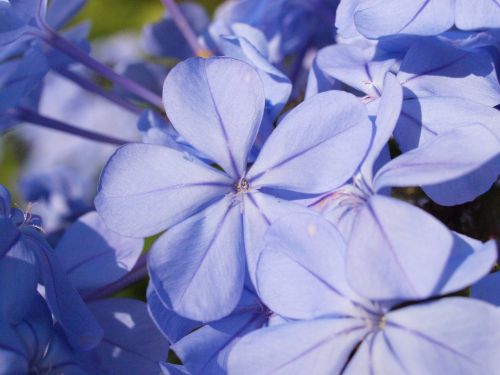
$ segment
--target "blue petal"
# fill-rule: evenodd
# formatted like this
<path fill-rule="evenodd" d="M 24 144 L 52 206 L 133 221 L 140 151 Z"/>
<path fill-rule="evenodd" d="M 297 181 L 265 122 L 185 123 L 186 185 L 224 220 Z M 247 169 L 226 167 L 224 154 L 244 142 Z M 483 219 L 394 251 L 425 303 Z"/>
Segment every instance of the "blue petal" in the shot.
<path fill-rule="evenodd" d="M 149 255 L 148 263 L 151 279 L 160 299 L 177 313 L 187 318 L 204 322 L 219 319 L 227 315 L 234 309 L 241 295 L 245 274 L 245 262 L 242 232 L 243 234 L 240 206 L 234 205 L 229 197 L 216 203 L 200 213 L 173 227 L 155 242 Z"/>
<path fill-rule="evenodd" d="M 455 10 L 456 16 L 455 23 L 458 28 L 464 30 L 469 30 L 491 28 L 500 28 L 500 4 L 495 0 L 476 0 L 473 2 L 466 0 L 456 0 Z"/>
<path fill-rule="evenodd" d="M 299 213 L 310 212 L 309 209 L 299 204 L 285 200 L 275 196 L 261 192 L 255 192 L 250 194 L 246 194 L 244 198 L 244 213 L 243 217 L 244 223 L 244 236 L 246 257 L 248 270 L 251 282 L 255 285 L 256 281 L 255 277 L 256 267 L 259 255 L 263 248 L 263 238 L 270 224 L 280 217 L 294 213 Z"/>
<path fill-rule="evenodd" d="M 34 20 L 37 13 L 42 2 L 39 0 L 19 0 L 15 1 L 0 1 L 0 25 L 2 25 L 0 29 L 0 45 L 6 45 L 16 40 L 25 32 L 31 29 L 30 23 Z"/>
<path fill-rule="evenodd" d="M 179 357 L 190 374 L 202 374 L 221 375 L 226 374 L 225 361 L 230 351 L 237 341 L 245 335 L 261 327 L 267 320 L 266 314 L 249 312 L 231 315 L 223 319 L 205 326 L 187 336 L 171 347 Z"/>
<path fill-rule="evenodd" d="M 418 97 L 435 96 L 449 96 L 465 98 L 490 106 L 494 106 L 500 103 L 500 86 L 495 71 L 493 57 L 486 51 L 468 52 L 435 39 L 425 39 L 417 42 L 410 48 L 401 64 L 397 78 L 405 88 Z"/>
<path fill-rule="evenodd" d="M 397 34 L 434 35 L 440 34 L 453 26 L 454 20 L 454 0 L 364 0 L 358 5 L 354 13 L 354 21 L 359 32 L 368 38 L 375 39 L 385 36 Z"/>
<path fill-rule="evenodd" d="M 175 343 L 195 329 L 201 326 L 202 323 L 193 320 L 187 319 L 177 314 L 168 307 L 163 304 L 151 283 L 148 287 L 147 299 L 148 309 L 151 317 L 158 328 L 171 343 Z"/>
<path fill-rule="evenodd" d="M 0 65 L 0 86 L 2 89 L 0 92 L 0 112 L 13 108 L 25 97 L 36 88 L 48 71 L 49 67 L 40 47 L 34 46 L 27 51 L 21 58 L 11 59 L 5 62 Z M 0 2 L 0 9 L 5 2 Z M 0 130 L 3 130 L 4 125 L 0 125 Z"/>
<path fill-rule="evenodd" d="M 54 334 L 54 327 L 51 313 L 44 299 L 38 294 L 34 299 L 27 314 L 24 317 L 23 321 L 15 326 L 15 329 L 25 345 L 25 349 L 27 352 L 27 356 L 32 362 L 37 362 L 46 354 L 48 346 Z"/>
<path fill-rule="evenodd" d="M 500 122 L 500 112 L 494 108 L 474 102 L 475 101 L 454 97 L 434 97 L 429 97 L 414 99 L 405 99 L 403 103 L 403 109 L 394 134 L 397 141 L 403 152 L 409 151 L 419 145 L 423 145 L 437 136 L 445 132 L 461 126 L 476 124 L 486 127 L 494 133 L 497 138 L 500 138 L 500 129 L 498 125 Z"/>
<path fill-rule="evenodd" d="M 141 254 L 143 246 L 143 240 L 124 237 L 110 231 L 96 212 L 90 212 L 80 218 L 66 230 L 56 248 L 56 254 L 64 270 L 74 287 L 81 293 L 88 293 L 116 281 L 127 274 L 133 267 Z"/>
<path fill-rule="evenodd" d="M 486 301 L 497 306 L 500 306 L 500 272 L 497 271 L 487 276 L 474 285 L 471 289 L 471 293 L 472 297 Z"/>
<path fill-rule="evenodd" d="M 459 127 L 438 136 L 421 146 L 405 153 L 394 159 L 380 169 L 375 177 L 374 184 L 377 190 L 383 187 L 433 185 L 463 177 L 487 164 L 492 170 L 494 176 L 500 174 L 500 141 L 491 130 L 479 124 Z M 491 185 L 497 178 L 486 179 Z"/>
<path fill-rule="evenodd" d="M 49 7 L 47 12 L 46 19 L 50 26 L 56 30 L 61 28 L 69 22 L 86 4 L 86 0 L 52 0 Z"/>
<path fill-rule="evenodd" d="M 242 177 L 246 168 L 247 156 L 253 144 L 262 119 L 265 100 L 263 85 L 257 71 L 246 63 L 230 58 L 217 57 L 208 59 L 192 58 L 179 63 L 168 75 L 164 85 L 163 97 L 167 114 L 175 128 L 187 142 L 219 164 L 226 172 L 234 178 Z"/>
<path fill-rule="evenodd" d="M 176 365 L 169 363 L 164 362 L 160 362 L 160 366 L 163 375 L 191 375 L 184 366 L 180 365 Z"/>
<path fill-rule="evenodd" d="M 0 373 L 5 374 L 27 374 L 29 369 L 29 360 L 23 346 L 23 343 L 11 326 L 1 319 L 0 322 Z"/>
<path fill-rule="evenodd" d="M 396 60 L 392 59 L 377 61 L 373 61 L 372 52 L 355 45 L 342 45 L 339 44 L 327 47 L 319 51 L 317 57 L 317 63 L 319 68 L 328 75 L 374 98 L 380 97 L 382 93 L 384 85 L 384 77 Z"/>
<path fill-rule="evenodd" d="M 22 236 L 10 249 L 6 256 L 0 259 L 0 302 L 0 313 L 1 319 L 13 324 L 20 322 L 25 316 L 32 304 L 34 298 L 39 277 L 39 272 L 35 256 Z"/>
<path fill-rule="evenodd" d="M 393 74 L 389 73 L 385 76 L 384 83 L 384 88 L 382 96 L 378 103 L 377 115 L 375 121 L 375 130 L 369 152 L 362 164 L 361 168 L 361 172 L 368 181 L 371 181 L 376 166 L 376 162 L 381 153 L 387 145 L 400 116 L 403 99 L 403 92 L 399 83 Z"/>
<path fill-rule="evenodd" d="M 18 229 L 12 222 L 10 218 L 0 216 L 0 261 L 13 245 L 19 240 L 20 234 Z"/>
<path fill-rule="evenodd" d="M 496 263 L 498 255 L 495 241 L 491 240 L 483 244 L 479 241 L 465 236 L 454 233 L 454 243 L 453 248 L 440 280 L 435 290 L 435 294 L 446 294 L 458 291 L 471 285 L 489 273 Z"/>
<path fill-rule="evenodd" d="M 241 375 L 270 374 L 282 375 L 289 374 L 339 374 L 352 351 L 361 340 L 367 331 L 365 323 L 357 319 L 319 319 L 312 321 L 304 321 L 282 324 L 258 330 L 246 336 L 237 343 L 229 355 L 228 362 L 228 373 Z"/>
<path fill-rule="evenodd" d="M 11 206 L 11 196 L 9 191 L 1 184 L 0 185 L 0 216 L 8 216 L 10 212 Z"/>
<path fill-rule="evenodd" d="M 266 109 L 272 119 L 276 118 L 287 102 L 292 90 L 292 84 L 286 75 L 272 65 L 262 51 L 263 47 L 258 48 L 258 44 L 264 43 L 261 39 L 265 41 L 267 48 L 267 42 L 264 35 L 257 29 L 245 24 L 236 24 L 231 26 L 237 35 L 231 36 L 223 36 L 221 42 L 221 49 L 224 55 L 242 60 L 248 63 L 256 68 L 262 81 L 266 98 Z M 259 34 L 258 38 L 253 34 Z"/>
<path fill-rule="evenodd" d="M 102 331 L 78 293 L 71 285 L 58 260 L 50 247 L 43 239 L 26 236 L 27 244 L 31 250 L 35 252 L 39 266 L 42 282 L 45 287 L 47 301 L 52 312 L 55 318 L 62 327 L 68 340 L 73 348 L 77 350 L 88 350 L 96 346 L 102 338 Z"/>
<path fill-rule="evenodd" d="M 439 301 L 416 305 L 396 310 L 387 315 L 384 334 L 392 349 L 381 357 L 393 361 L 397 360 L 413 373 L 418 374 L 494 374 L 498 369 L 498 362 L 495 357 L 500 345 L 500 315 L 495 307 L 484 302 L 466 298 L 446 298 Z M 383 374 L 386 361 L 380 360 L 377 366 Z"/>
<path fill-rule="evenodd" d="M 451 254 L 453 246 L 453 237 L 450 231 L 435 218 L 421 210 L 404 202 L 392 198 L 375 195 L 370 198 L 358 213 L 348 244 L 347 260 L 346 264 L 348 280 L 355 290 L 365 297 L 372 299 L 396 299 L 401 298 L 414 299 L 431 297 Z"/>
<path fill-rule="evenodd" d="M 102 342 L 91 352 L 83 353 L 82 357 L 93 365 L 96 374 L 158 374 L 160 369 L 158 363 L 166 358 L 168 353 L 168 343 L 158 330 L 149 317 L 145 303 L 134 299 L 115 298 L 111 299 L 96 301 L 89 304 L 90 309 L 103 328 L 104 334 Z"/>
<path fill-rule="evenodd" d="M 102 173 L 98 194 L 95 200 L 96 209 L 110 229 L 122 234 L 135 237 L 143 237 L 156 234 L 192 215 L 208 204 L 222 197 L 232 190 L 232 180 L 222 173 L 180 152 L 160 146 L 141 144 L 130 144 L 118 149 L 108 162 Z"/>
<path fill-rule="evenodd" d="M 273 132 L 261 151 L 257 160 L 248 173 L 247 179 L 253 187 L 263 186 L 307 193 L 321 193 L 339 186 L 351 177 L 367 152 L 372 130 L 364 105 L 354 95 L 336 91 L 331 91 L 316 95 L 302 103 L 291 111 Z"/>
<path fill-rule="evenodd" d="M 293 214 L 277 220 L 271 225 L 264 238 L 264 247 L 257 268 L 257 285 L 259 294 L 265 304 L 274 312 L 287 318 L 296 319 L 311 319 L 329 314 L 356 316 L 365 313 L 359 311 L 363 304 L 370 306 L 369 302 L 358 296 L 347 283 L 344 270 L 346 245 L 342 237 L 335 227 L 327 221 L 313 214 Z M 296 299 L 300 295 L 300 304 Z"/>

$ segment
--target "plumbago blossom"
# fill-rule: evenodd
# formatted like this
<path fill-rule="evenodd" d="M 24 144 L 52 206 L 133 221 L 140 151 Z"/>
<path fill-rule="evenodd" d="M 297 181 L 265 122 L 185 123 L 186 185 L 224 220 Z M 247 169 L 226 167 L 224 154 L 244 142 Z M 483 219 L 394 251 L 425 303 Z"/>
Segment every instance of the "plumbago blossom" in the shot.
<path fill-rule="evenodd" d="M 10 132 L 0 143 L 1 162 L 22 159 L 18 181 L 0 165 L 0 374 L 154 374 L 177 375 L 272 374 L 496 374 L 500 339 L 498 248 L 498 213 L 494 212 L 500 169 L 500 6 L 496 0 L 227 0 L 207 10 L 196 2 L 159 1 L 166 11 L 144 27 L 141 35 L 117 35 L 102 43 L 88 41 L 89 23 L 74 24 L 73 17 L 87 4 L 85 0 L 0 0 L 0 132 Z M 13 195 L 3 186 L 18 183 Z"/>
<path fill-rule="evenodd" d="M 264 145 L 253 165 L 248 169 L 247 159 L 262 120 L 265 98 L 263 86 L 258 74 L 250 65 L 231 58 L 193 58 L 178 64 L 166 78 L 164 90 L 166 112 L 174 127 L 185 140 L 220 166 L 221 171 L 185 153 L 155 145 L 135 144 L 123 146 L 113 155 L 104 169 L 95 203 L 98 211 L 110 228 L 125 235 L 139 237 L 150 236 L 168 229 L 155 243 L 149 256 L 149 267 L 152 283 L 163 302 L 188 318 L 204 321 L 220 318 L 232 312 L 240 298 L 247 272 L 252 280 L 260 238 L 268 225 L 278 216 L 301 208 L 279 197 L 281 189 L 283 195 L 295 193 L 318 194 L 343 183 L 351 176 L 366 152 L 372 129 L 364 106 L 350 94 L 335 92 L 321 94 L 295 108 L 283 119 Z M 181 90 L 189 95 L 177 95 Z"/>
<path fill-rule="evenodd" d="M 492 374 L 498 372 L 494 354 L 500 345 L 500 315 L 496 307 L 485 302 L 459 297 L 449 297 L 433 301 L 413 301 L 408 305 L 404 299 L 368 299 L 356 288 L 348 283 L 344 268 L 346 249 L 342 236 L 330 223 L 311 214 L 298 214 L 280 219 L 272 224 L 265 237 L 265 249 L 261 254 L 257 268 L 258 291 L 264 303 L 275 313 L 283 317 L 283 322 L 247 335 L 236 344 L 228 358 L 229 374 L 249 374 L 262 373 L 285 374 L 305 373 L 332 374 L 399 374 L 403 373 L 434 374 L 450 373 L 457 374 Z M 440 279 L 442 270 L 421 269 L 420 274 L 435 273 L 433 279 Z M 443 292 L 440 282 L 433 285 L 435 295 Z M 454 289 L 463 288 L 468 282 L 460 281 Z M 377 290 L 379 286 L 373 285 L 372 290 Z M 423 279 L 416 282 L 426 284 Z"/>

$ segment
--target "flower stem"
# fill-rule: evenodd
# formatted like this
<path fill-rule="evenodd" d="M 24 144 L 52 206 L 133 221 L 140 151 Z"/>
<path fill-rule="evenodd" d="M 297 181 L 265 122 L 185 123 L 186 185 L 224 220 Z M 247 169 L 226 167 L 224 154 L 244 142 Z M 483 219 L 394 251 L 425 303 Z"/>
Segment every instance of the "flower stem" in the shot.
<path fill-rule="evenodd" d="M 208 57 L 212 56 L 212 53 L 201 45 L 196 34 L 174 0 L 161 0 L 162 2 L 169 12 L 173 20 L 177 26 L 188 43 L 190 47 L 196 56 L 203 57 Z"/>
<path fill-rule="evenodd" d="M 134 105 L 127 100 L 111 92 L 105 90 L 98 85 L 93 82 L 85 77 L 68 69 L 64 68 L 58 68 L 54 70 L 62 76 L 72 81 L 79 86 L 88 91 L 101 96 L 110 101 L 128 110 L 133 113 L 137 114 L 141 114 L 142 110 L 138 107 Z"/>
<path fill-rule="evenodd" d="M 87 67 L 95 71 L 111 81 L 140 97 L 149 103 L 159 108 L 163 108 L 163 102 L 161 97 L 136 82 L 125 77 L 117 73 L 112 69 L 96 60 L 90 56 L 84 51 L 67 40 L 54 31 L 49 29 L 48 29 L 38 35 L 40 37 L 47 43 L 57 49 L 66 54 Z"/>
<path fill-rule="evenodd" d="M 58 120 L 46 117 L 28 108 L 17 107 L 7 113 L 12 117 L 24 122 L 28 122 L 43 127 L 60 131 L 98 142 L 107 143 L 117 145 L 122 145 L 129 142 L 123 140 L 90 131 L 76 127 Z"/>
<path fill-rule="evenodd" d="M 147 255 L 143 253 L 139 258 L 137 262 L 129 273 L 128 273 L 120 279 L 112 283 L 107 285 L 102 288 L 88 294 L 82 296 L 85 301 L 94 300 L 104 298 L 111 295 L 140 280 L 147 277 Z"/>

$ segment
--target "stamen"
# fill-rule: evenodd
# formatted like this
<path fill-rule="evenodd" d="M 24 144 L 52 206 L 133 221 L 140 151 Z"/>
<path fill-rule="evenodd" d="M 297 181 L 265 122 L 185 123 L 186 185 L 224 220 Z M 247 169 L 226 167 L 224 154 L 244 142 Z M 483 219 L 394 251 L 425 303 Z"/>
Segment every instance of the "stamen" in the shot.
<path fill-rule="evenodd" d="M 248 191 L 250 187 L 249 183 L 245 178 L 241 178 L 237 184 L 235 184 L 235 189 L 237 193 L 243 193 L 248 192 Z"/>

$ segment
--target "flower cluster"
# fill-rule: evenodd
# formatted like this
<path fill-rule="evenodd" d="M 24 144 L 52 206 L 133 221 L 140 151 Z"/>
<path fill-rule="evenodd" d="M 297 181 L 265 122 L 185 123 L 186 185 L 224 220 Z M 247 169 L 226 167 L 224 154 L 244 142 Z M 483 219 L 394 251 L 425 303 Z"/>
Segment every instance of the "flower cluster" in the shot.
<path fill-rule="evenodd" d="M 29 146 L 16 194 L 33 203 L 19 209 L 5 186 L 0 184 L 0 374 L 315 374 L 497 374 L 500 345 L 500 276 L 495 231 L 482 235 L 462 231 L 427 206 L 454 209 L 453 219 L 487 227 L 476 218 L 465 217 L 460 207 L 498 193 L 500 169 L 500 4 L 495 0 L 231 0 L 221 3 L 212 16 L 198 3 L 161 0 L 166 12 L 160 20 L 144 26 L 141 36 L 123 35 L 91 45 L 88 40 L 89 24 L 72 21 L 86 0 L 0 0 L 0 130 Z M 130 299 L 130 289 L 147 281 L 147 287 Z M 417 191 L 419 199 L 410 199 L 409 191 Z"/>

